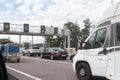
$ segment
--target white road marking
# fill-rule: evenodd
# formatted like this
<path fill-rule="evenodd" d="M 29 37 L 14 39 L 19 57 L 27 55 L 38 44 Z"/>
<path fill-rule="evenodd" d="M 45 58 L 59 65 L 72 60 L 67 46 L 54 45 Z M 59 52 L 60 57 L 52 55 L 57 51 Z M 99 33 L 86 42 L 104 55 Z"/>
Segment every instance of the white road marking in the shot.
<path fill-rule="evenodd" d="M 14 71 L 26 76 L 35 80 L 43 80 L 39 78 L 26 73 L 16 69 L 12 68 L 8 66 L 7 67 L 7 68 Z"/>
<path fill-rule="evenodd" d="M 51 60 L 43 59 L 38 58 L 28 57 L 22 56 L 23 58 L 27 58 L 32 59 L 45 61 L 53 62 L 65 64 L 73 64 L 71 63 L 63 62 Z"/>

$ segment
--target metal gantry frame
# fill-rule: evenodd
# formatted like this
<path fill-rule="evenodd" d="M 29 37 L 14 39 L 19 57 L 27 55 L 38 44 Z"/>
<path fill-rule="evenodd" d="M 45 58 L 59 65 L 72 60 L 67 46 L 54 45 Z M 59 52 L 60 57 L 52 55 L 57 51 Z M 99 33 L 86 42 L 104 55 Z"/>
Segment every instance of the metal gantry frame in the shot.
<path fill-rule="evenodd" d="M 70 31 L 68 29 L 64 29 L 64 34 L 60 34 L 63 33 L 58 31 L 58 34 L 53 34 L 55 33 L 51 34 L 47 33 L 48 32 L 50 32 L 46 30 L 46 34 L 45 32 L 43 35 L 40 31 L 41 31 L 40 28 L 40 26 L 35 26 L 29 25 L 30 28 L 28 29 L 32 29 L 28 31 L 30 32 L 24 32 L 24 27 L 23 29 L 24 25 L 25 24 L 10 24 L 10 30 L 6 31 L 4 31 L 3 27 L 4 29 L 3 25 L 4 27 L 4 22 L 0 22 L 0 34 L 4 34 L 13 35 L 19 35 L 19 44 L 21 44 L 21 36 L 23 35 L 30 36 L 28 35 L 32 36 L 32 46 L 33 44 L 33 36 L 53 36 L 51 37 L 56 36 L 58 36 L 63 35 L 68 37 L 65 37 L 65 43 L 66 45 L 64 45 L 64 47 L 65 49 L 66 47 L 65 46 L 67 46 L 68 49 L 69 47 L 70 49 Z M 39 32 L 34 32 L 38 30 Z M 39 30 L 37 29 L 35 28 L 39 28 Z M 53 47 L 53 42 L 52 45 Z M 11 28 L 12 26 L 12 30 Z"/>

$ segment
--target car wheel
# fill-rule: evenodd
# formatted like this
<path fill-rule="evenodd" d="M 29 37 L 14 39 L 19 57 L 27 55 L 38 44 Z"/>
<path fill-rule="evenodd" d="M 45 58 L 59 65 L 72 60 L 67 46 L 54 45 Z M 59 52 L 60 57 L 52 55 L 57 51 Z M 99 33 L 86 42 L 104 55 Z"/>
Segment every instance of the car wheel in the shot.
<path fill-rule="evenodd" d="M 63 58 L 63 60 L 66 60 L 66 58 Z"/>
<path fill-rule="evenodd" d="M 32 56 L 32 54 L 30 53 L 28 53 L 28 56 Z"/>
<path fill-rule="evenodd" d="M 20 62 L 20 60 L 17 60 L 17 62 Z"/>
<path fill-rule="evenodd" d="M 77 65 L 76 72 L 77 76 L 79 80 L 91 80 L 91 72 L 89 66 L 85 63 L 81 63 Z"/>
<path fill-rule="evenodd" d="M 41 54 L 38 54 L 39 57 Z"/>
<path fill-rule="evenodd" d="M 51 53 L 50 58 L 52 60 L 54 60 L 54 57 Z"/>
<path fill-rule="evenodd" d="M 25 56 L 25 53 L 23 53 L 23 56 Z"/>
<path fill-rule="evenodd" d="M 41 59 L 44 58 L 43 54 L 40 55 Z"/>

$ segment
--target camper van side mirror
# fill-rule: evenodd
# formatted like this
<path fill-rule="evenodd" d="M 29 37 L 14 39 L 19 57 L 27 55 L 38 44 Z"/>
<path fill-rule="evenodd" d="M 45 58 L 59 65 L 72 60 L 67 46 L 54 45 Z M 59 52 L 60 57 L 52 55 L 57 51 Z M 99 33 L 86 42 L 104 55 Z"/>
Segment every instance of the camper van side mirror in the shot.
<path fill-rule="evenodd" d="M 80 45 L 80 49 L 84 49 L 82 48 L 86 49 L 89 49 L 90 48 L 90 44 L 87 42 L 81 42 Z"/>
<path fill-rule="evenodd" d="M 82 50 L 83 46 L 82 48 L 83 42 L 80 42 L 80 47 L 78 48 Z"/>
<path fill-rule="evenodd" d="M 105 47 L 103 50 L 103 54 L 106 55 L 107 55 L 107 49 Z"/>

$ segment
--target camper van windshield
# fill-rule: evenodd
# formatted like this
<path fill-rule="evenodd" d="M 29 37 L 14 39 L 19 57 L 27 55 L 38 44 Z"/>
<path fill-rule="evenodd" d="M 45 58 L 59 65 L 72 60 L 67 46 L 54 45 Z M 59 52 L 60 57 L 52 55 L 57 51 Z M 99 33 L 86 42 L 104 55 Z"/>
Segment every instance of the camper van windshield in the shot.
<path fill-rule="evenodd" d="M 105 28 L 103 28 L 98 30 L 94 33 L 92 33 L 94 34 L 90 37 L 85 45 L 85 48 L 90 49 L 102 47 L 104 43 L 107 29 Z"/>

